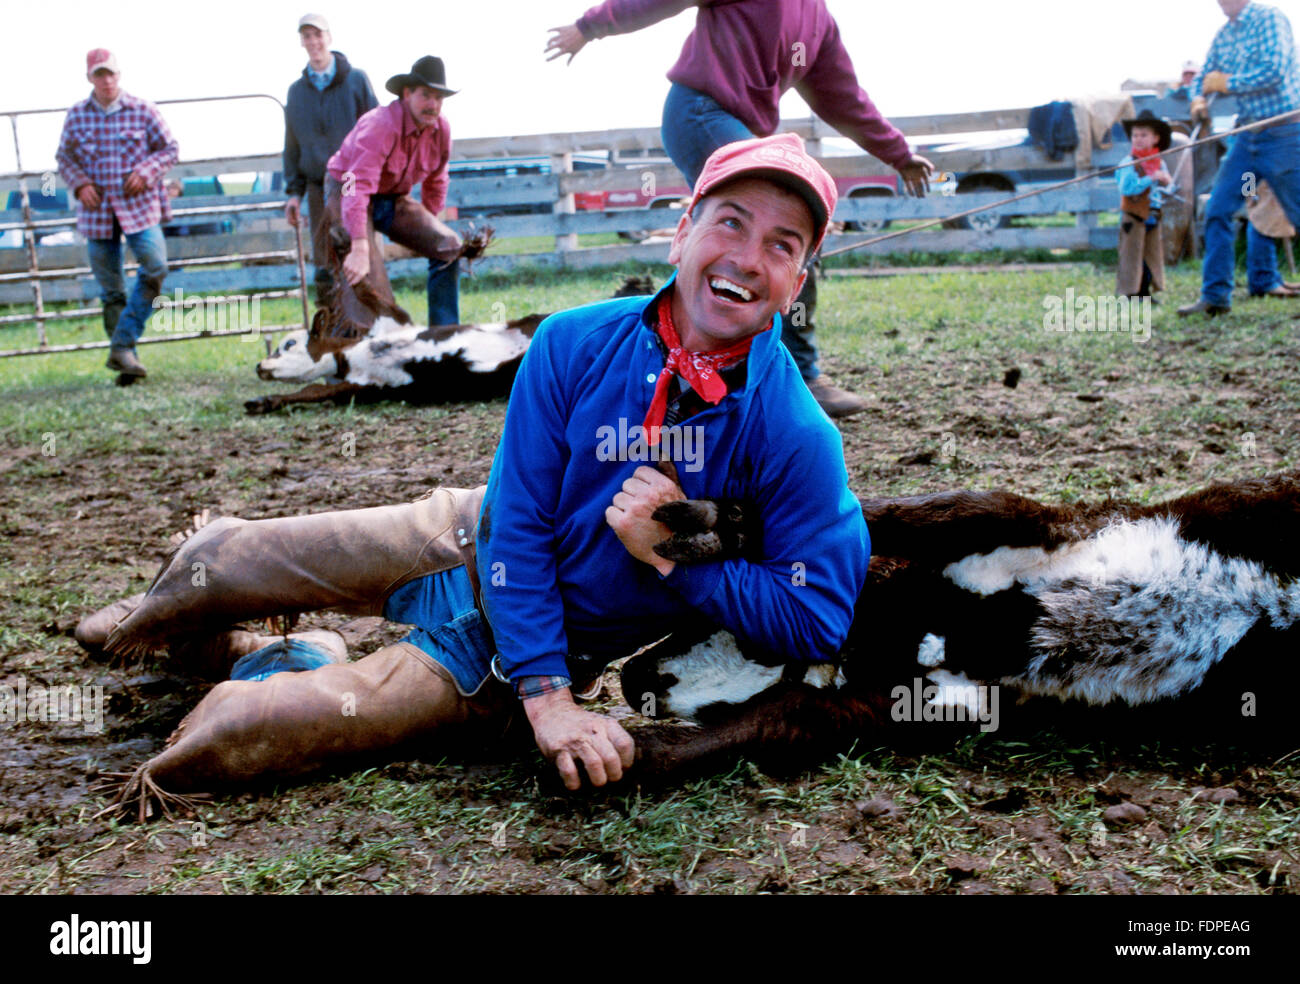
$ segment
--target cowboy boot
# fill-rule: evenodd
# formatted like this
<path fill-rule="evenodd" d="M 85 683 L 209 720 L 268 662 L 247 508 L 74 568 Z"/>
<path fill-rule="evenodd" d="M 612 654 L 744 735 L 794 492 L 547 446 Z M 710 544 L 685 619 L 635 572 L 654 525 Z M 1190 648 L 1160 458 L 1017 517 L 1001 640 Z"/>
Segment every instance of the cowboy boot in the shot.
<path fill-rule="evenodd" d="M 81 619 L 74 632 L 74 637 L 78 644 L 94 659 L 102 658 L 104 645 L 108 637 L 116 626 L 140 605 L 146 594 L 142 592 L 117 601 Z"/>
<path fill-rule="evenodd" d="M 209 524 L 181 544 L 154 581 L 141 604 L 112 631 L 104 648 L 119 659 L 142 655 L 179 633 L 210 634 L 237 622 L 323 609 L 337 609 L 357 615 L 381 615 L 387 596 L 410 580 L 465 564 L 474 580 L 473 546 L 476 521 L 484 488 L 469 490 L 438 489 L 415 503 L 255 521 L 223 518 Z"/>
<path fill-rule="evenodd" d="M 147 370 L 140 362 L 134 348 L 125 346 L 112 346 L 106 364 L 106 368 L 117 372 L 123 376 L 141 378 L 147 376 Z"/>
<path fill-rule="evenodd" d="M 152 814 L 155 800 L 169 817 L 173 807 L 194 807 L 194 792 L 259 780 L 291 778 L 368 753 L 391 750 L 413 739 L 446 738 L 474 725 L 491 734 L 493 724 L 503 733 L 517 702 L 505 688 L 491 688 L 471 699 L 460 696 L 448 673 L 414 645 L 400 641 L 353 663 L 333 664 L 309 671 L 278 673 L 263 681 L 226 681 L 215 686 L 169 737 L 166 749 L 129 773 L 108 774 L 101 789 L 115 791 L 114 803 L 101 813 L 121 811 L 142 821 Z"/>

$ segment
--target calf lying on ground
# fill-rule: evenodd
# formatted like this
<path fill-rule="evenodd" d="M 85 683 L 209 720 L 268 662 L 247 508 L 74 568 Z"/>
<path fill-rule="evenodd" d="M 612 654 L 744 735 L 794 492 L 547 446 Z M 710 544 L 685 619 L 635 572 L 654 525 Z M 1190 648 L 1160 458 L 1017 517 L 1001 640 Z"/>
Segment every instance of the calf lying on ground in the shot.
<path fill-rule="evenodd" d="M 1072 703 L 1090 737 L 1111 737 L 1112 707 L 1127 707 L 1127 727 L 1163 739 L 1175 723 L 1207 735 L 1295 739 L 1298 730 L 1285 675 L 1300 638 L 1300 476 L 1298 472 L 1218 486 L 1153 507 L 1120 502 L 1050 507 L 1014 494 L 958 492 L 863 502 L 875 552 L 849 637 L 835 664 L 771 659 L 708 627 L 669 626 L 672 636 L 626 662 L 622 690 L 630 706 L 650 718 L 678 718 L 635 728 L 637 777 L 658 778 L 744 752 L 771 770 L 801 766 L 862 739 L 895 746 L 953 737 L 953 729 L 1000 728 L 1020 697 L 1037 697 L 1055 722 Z M 234 659 L 262 641 L 228 629 L 239 621 L 330 608 L 377 615 L 394 586 L 416 573 L 459 561 L 483 493 L 442 490 L 413 504 L 247 522 L 225 517 L 181 541 L 146 594 L 123 600 L 81 621 L 77 640 L 92 653 L 127 659 L 171 641 L 173 665 L 225 678 Z M 410 723 L 422 709 L 419 686 L 431 673 L 400 643 L 353 662 L 263 680 L 221 682 L 179 726 L 163 752 L 115 780 L 116 806 L 144 818 L 152 801 L 182 803 L 194 791 L 294 776 L 355 756 L 395 756 L 400 743 L 428 736 Z M 679 563 L 762 547 L 762 530 L 746 518 L 744 504 L 685 501 L 665 506 L 657 515 L 675 534 L 655 549 Z M 568 669 L 578 691 L 600 675 L 605 662 L 570 654 Z M 195 590 L 193 570 L 228 572 Z M 339 718 L 340 696 L 363 709 L 356 717 Z M 489 682 L 491 692 L 515 707 L 509 690 Z"/>
<path fill-rule="evenodd" d="M 509 322 L 425 327 L 414 325 L 395 302 L 364 322 L 362 333 L 354 309 L 368 298 L 364 291 L 337 290 L 330 307 L 317 311 L 310 330 L 287 332 L 274 352 L 256 366 L 259 379 L 312 384 L 292 393 L 270 395 L 247 401 L 244 405 L 249 414 L 269 413 L 295 403 L 402 400 L 414 404 L 496 399 L 507 395 L 535 329 L 548 315 L 535 313 Z M 628 277 L 614 297 L 654 293 L 653 284 L 645 277 Z"/>
<path fill-rule="evenodd" d="M 536 314 L 505 323 L 427 327 L 400 323 L 386 316 L 375 321 L 367 335 L 343 345 L 324 341 L 313 323 L 312 332 L 296 331 L 288 334 L 273 353 L 256 366 L 261 380 L 324 381 L 292 393 L 264 396 L 244 403 L 248 414 L 268 413 L 294 403 L 399 400 L 415 403 L 488 400 L 507 395 L 530 339 L 545 315 Z"/>
<path fill-rule="evenodd" d="M 1286 672 L 1300 638 L 1300 472 L 1208 488 L 1161 505 L 1110 502 L 1092 505 L 1046 506 L 1014 494 L 961 492 L 863 502 L 874 552 L 849 639 L 835 665 L 779 661 L 748 650 L 728 634 L 703 629 L 674 637 L 629 661 L 622 670 L 623 693 L 631 707 L 655 717 L 674 717 L 688 723 L 636 731 L 640 775 L 664 774 L 744 752 L 769 766 L 796 765 L 849 746 L 857 738 L 895 745 L 935 732 L 938 722 L 966 721 L 965 731 L 995 729 L 1028 697 L 1054 698 L 1052 717 L 1084 705 L 1099 737 L 1111 710 L 1126 707 L 1125 725 L 1153 738 L 1166 737 L 1175 725 L 1192 734 L 1293 741 L 1300 728 L 1285 691 Z M 719 542 L 756 542 L 762 531 L 745 529 L 741 510 L 688 501 L 663 506 L 656 517 L 677 533 L 656 550 L 673 560 L 717 557 Z"/>

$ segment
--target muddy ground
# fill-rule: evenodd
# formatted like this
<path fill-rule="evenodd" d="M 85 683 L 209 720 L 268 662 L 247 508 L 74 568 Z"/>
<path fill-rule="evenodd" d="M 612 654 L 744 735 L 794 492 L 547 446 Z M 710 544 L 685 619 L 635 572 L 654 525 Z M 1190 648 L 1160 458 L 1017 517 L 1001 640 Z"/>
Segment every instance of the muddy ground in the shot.
<path fill-rule="evenodd" d="M 486 481 L 504 411 L 504 402 L 446 407 L 308 408 L 274 418 L 245 419 L 232 399 L 269 387 L 206 378 L 186 383 L 187 398 L 211 407 L 205 414 L 156 412 L 127 436 L 70 435 L 71 451 L 45 456 L 32 428 L 7 436 L 0 468 L 0 554 L 9 593 L 0 683 L 103 685 L 108 703 L 102 734 L 75 723 L 0 726 L 0 892 L 598 892 L 1285 893 L 1300 891 L 1297 757 L 1281 753 L 1070 732 L 972 738 L 927 751 L 885 750 L 866 740 L 825 766 L 794 777 L 768 776 L 750 762 L 674 789 L 564 795 L 528 748 L 489 750 L 470 763 L 418 759 L 301 783 L 218 797 L 197 816 L 138 825 L 91 817 L 107 801 L 89 790 L 97 772 L 129 769 L 155 752 L 208 685 L 176 675 L 165 661 L 122 669 L 88 664 L 70 636 L 80 615 L 147 585 L 172 533 L 197 511 L 254 518 L 409 500 L 435 485 L 470 486 Z M 841 423 L 851 482 L 861 495 L 999 486 L 1046 498 L 1117 495 L 1158 498 L 1220 479 L 1263 474 L 1300 463 L 1295 319 L 1271 308 L 1234 327 L 1172 325 L 1143 349 L 1035 349 L 972 343 L 939 319 L 828 346 L 825 367 L 833 379 L 869 396 L 870 410 Z M 399 637 L 400 627 L 321 614 L 304 623 L 345 628 L 356 655 Z"/>

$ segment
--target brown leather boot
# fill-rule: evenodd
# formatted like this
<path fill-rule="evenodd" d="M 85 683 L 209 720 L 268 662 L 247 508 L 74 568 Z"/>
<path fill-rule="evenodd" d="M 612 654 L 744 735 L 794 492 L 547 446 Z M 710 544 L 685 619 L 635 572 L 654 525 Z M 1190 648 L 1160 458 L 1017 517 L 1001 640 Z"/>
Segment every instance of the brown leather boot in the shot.
<path fill-rule="evenodd" d="M 181 544 L 154 581 L 142 603 L 113 630 L 104 647 L 115 656 L 129 658 L 155 648 L 182 631 L 192 635 L 217 632 L 234 622 L 332 608 L 363 615 L 381 615 L 386 597 L 409 580 L 471 562 L 474 531 L 484 488 L 471 490 L 439 489 L 428 497 L 410 504 L 254 521 L 224 518 L 211 522 Z"/>
<path fill-rule="evenodd" d="M 414 739 L 442 741 L 452 734 L 464 739 L 466 726 L 478 726 L 487 734 L 505 729 L 517 703 L 507 689 L 491 684 L 473 698 L 461 697 L 449 675 L 415 646 L 400 641 L 354 663 L 334 664 L 308 671 L 279 673 L 261 682 L 229 681 L 218 684 L 179 725 L 164 750 L 131 773 L 107 774 L 101 789 L 115 793 L 113 804 L 100 813 L 120 811 L 141 821 L 153 815 L 155 801 L 167 817 L 175 807 L 193 808 L 196 791 L 296 776 L 361 755 L 391 750 Z"/>
<path fill-rule="evenodd" d="M 115 627 L 140 605 L 146 594 L 142 592 L 113 603 L 81 619 L 74 632 L 74 637 L 78 644 L 93 658 L 101 658 L 106 640 Z"/>
<path fill-rule="evenodd" d="M 822 375 L 806 383 L 809 390 L 827 415 L 832 418 L 842 418 L 867 409 L 867 402 L 854 394 L 831 385 Z"/>
<path fill-rule="evenodd" d="M 122 375 L 141 378 L 147 376 L 147 370 L 140 362 L 134 348 L 123 346 L 115 346 L 110 348 L 110 353 L 106 363 L 106 368 L 116 371 Z"/>

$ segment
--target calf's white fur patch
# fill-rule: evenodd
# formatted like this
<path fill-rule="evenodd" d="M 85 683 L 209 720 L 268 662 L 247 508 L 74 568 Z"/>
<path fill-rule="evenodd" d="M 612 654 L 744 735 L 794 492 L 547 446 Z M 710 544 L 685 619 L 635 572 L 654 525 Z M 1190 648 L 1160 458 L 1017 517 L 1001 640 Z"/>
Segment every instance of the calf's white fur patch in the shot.
<path fill-rule="evenodd" d="M 1018 586 L 1039 600 L 1044 612 L 1031 629 L 1031 657 L 1024 672 L 1004 677 L 1002 682 L 1032 694 L 1080 699 L 1101 705 L 1117 698 L 1136 704 L 1184 694 L 1199 684 L 1207 671 L 1261 619 L 1281 630 L 1300 618 L 1300 585 L 1285 587 L 1258 563 L 1222 556 L 1202 545 L 1181 539 L 1176 519 L 1157 518 L 1115 523 L 1085 541 L 1048 552 L 1038 548 L 1004 548 L 949 565 L 944 572 L 955 584 L 984 595 Z"/>
<path fill-rule="evenodd" d="M 937 667 L 943 663 L 946 655 L 944 638 L 927 632 L 918 648 L 917 661 L 920 665 L 928 667 Z"/>
<path fill-rule="evenodd" d="M 670 687 L 661 706 L 664 711 L 691 721 L 701 708 L 716 702 L 739 704 L 779 682 L 782 675 L 782 666 L 763 666 L 743 656 L 734 637 L 728 632 L 720 631 L 682 653 L 659 663 L 660 672 L 674 675 L 679 681 Z"/>
<path fill-rule="evenodd" d="M 333 375 L 337 365 L 332 355 L 314 361 L 307 351 L 308 335 L 307 331 L 300 329 L 288 333 L 283 336 L 274 353 L 259 363 L 258 370 L 270 372 L 275 380 L 305 382 Z"/>

